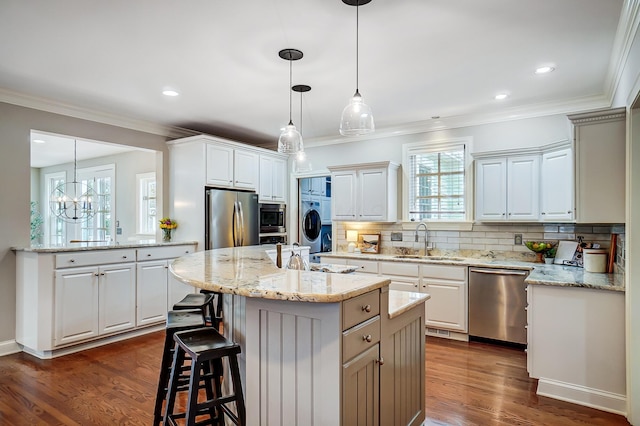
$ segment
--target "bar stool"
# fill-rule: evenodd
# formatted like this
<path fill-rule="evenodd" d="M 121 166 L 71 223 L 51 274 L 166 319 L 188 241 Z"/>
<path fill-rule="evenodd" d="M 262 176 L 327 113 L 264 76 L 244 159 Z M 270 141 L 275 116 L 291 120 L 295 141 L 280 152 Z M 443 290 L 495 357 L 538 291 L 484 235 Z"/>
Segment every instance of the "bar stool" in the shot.
<path fill-rule="evenodd" d="M 211 424 L 225 424 L 225 415 L 236 425 L 246 426 L 246 414 L 237 358 L 237 354 L 241 352 L 240 346 L 227 340 L 212 327 L 203 328 L 175 333 L 174 338 L 176 346 L 163 422 L 167 425 L 176 425 L 176 419 L 185 418 L 187 426 L 195 425 L 197 416 L 209 414 Z M 189 382 L 189 391 L 186 413 L 173 413 L 175 402 L 176 393 L 178 389 L 180 370 L 187 355 L 191 358 L 191 368 Z M 198 397 L 200 378 L 200 373 L 207 364 L 213 365 L 213 373 L 209 377 L 215 389 L 215 398 L 207 396 L 207 400 L 199 402 Z M 231 378 L 234 394 L 222 396 L 221 379 L 216 370 L 220 368 L 223 357 L 228 359 Z M 236 405 L 237 415 L 232 412 L 228 405 L 234 401 Z M 198 425 L 208 423 L 199 421 Z"/>
<path fill-rule="evenodd" d="M 177 332 L 200 328 L 206 325 L 201 309 L 189 310 L 169 311 L 167 315 L 165 338 L 158 385 L 154 410 L 154 425 L 162 424 L 162 405 L 166 397 L 174 354 L 174 346 L 175 348 L 174 335 Z M 186 389 L 188 378 L 185 376 L 179 385 Z"/>
<path fill-rule="evenodd" d="M 207 310 L 211 319 L 215 314 L 213 302 L 214 297 L 214 293 L 189 293 L 180 301 L 173 305 L 173 310 L 184 310 L 197 309 L 201 310 L 204 318 L 207 319 Z"/>
<path fill-rule="evenodd" d="M 223 297 L 222 293 L 211 291 L 212 290 L 201 289 L 199 293 L 206 294 L 211 294 L 215 296 L 215 312 L 210 312 L 211 317 L 210 318 L 211 325 L 217 330 L 220 331 L 220 324 L 223 318 Z"/>

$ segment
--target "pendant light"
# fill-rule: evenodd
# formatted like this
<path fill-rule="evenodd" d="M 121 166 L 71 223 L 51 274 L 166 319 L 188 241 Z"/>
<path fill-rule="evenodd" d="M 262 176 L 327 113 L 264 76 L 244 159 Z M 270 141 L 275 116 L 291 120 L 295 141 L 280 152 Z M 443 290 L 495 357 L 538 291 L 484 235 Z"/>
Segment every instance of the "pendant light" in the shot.
<path fill-rule="evenodd" d="M 302 148 L 296 155 L 295 159 L 293 163 L 293 171 L 296 173 L 310 172 L 312 170 L 312 166 L 305 151 Z M 302 135 L 303 127 L 303 93 L 307 92 L 311 90 L 311 86 L 302 84 L 300 85 L 294 85 L 291 89 L 295 92 L 300 93 L 300 132 Z"/>
<path fill-rule="evenodd" d="M 354 95 L 350 102 L 343 110 L 340 126 L 340 134 L 344 136 L 354 136 L 372 133 L 375 129 L 374 121 L 371 108 L 364 102 L 359 92 L 359 6 L 367 4 L 372 0 L 341 0 L 346 4 L 352 6 L 356 6 L 356 90 Z"/>
<path fill-rule="evenodd" d="M 289 96 L 290 105 L 289 123 L 283 130 L 278 141 L 278 153 L 295 154 L 303 150 L 303 143 L 301 134 L 298 131 L 292 121 L 292 96 L 291 92 L 292 78 L 292 62 L 300 59 L 303 57 L 303 53 L 299 50 L 295 49 L 284 49 L 279 52 L 280 59 L 281 58 L 289 61 L 290 69 Z"/>
<path fill-rule="evenodd" d="M 96 211 L 96 194 L 91 186 L 90 181 L 82 182 L 77 182 L 77 141 L 74 139 L 74 172 L 73 181 L 68 183 L 62 183 L 56 186 L 50 195 L 50 211 L 57 217 L 67 222 L 78 222 L 87 221 L 95 215 Z"/>

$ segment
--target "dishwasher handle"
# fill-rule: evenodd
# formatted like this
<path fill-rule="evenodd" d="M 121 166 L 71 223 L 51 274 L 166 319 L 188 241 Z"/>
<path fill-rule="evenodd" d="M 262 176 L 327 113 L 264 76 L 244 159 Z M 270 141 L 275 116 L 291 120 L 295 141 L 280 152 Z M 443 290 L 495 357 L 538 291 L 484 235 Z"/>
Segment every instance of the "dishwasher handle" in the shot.
<path fill-rule="evenodd" d="M 470 268 L 469 272 L 486 274 L 501 275 L 527 276 L 529 271 L 516 270 L 500 269 L 478 268 Z"/>

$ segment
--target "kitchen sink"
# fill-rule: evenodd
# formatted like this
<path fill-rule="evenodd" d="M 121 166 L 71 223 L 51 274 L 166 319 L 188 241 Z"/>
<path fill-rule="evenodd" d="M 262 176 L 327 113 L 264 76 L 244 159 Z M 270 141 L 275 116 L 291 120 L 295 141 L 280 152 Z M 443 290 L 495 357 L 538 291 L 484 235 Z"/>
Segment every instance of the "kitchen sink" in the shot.
<path fill-rule="evenodd" d="M 461 257 L 445 256 L 432 256 L 410 255 L 397 255 L 393 257 L 399 259 L 413 259 L 436 260 L 441 260 L 458 261 L 462 261 L 465 259 Z"/>

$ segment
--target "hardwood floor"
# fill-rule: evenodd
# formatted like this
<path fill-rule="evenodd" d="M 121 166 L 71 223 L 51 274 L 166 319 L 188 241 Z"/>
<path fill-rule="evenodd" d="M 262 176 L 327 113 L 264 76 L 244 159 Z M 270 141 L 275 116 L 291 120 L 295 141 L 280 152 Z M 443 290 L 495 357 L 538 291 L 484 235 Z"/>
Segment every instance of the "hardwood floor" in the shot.
<path fill-rule="evenodd" d="M 0 357 L 0 425 L 151 425 L 152 414 L 163 342 L 163 331 L 137 338 L 51 360 L 40 360 L 23 353 Z M 525 353 L 518 350 L 479 343 L 464 343 L 428 337 L 426 349 L 426 380 L 427 426 L 456 425 L 629 425 L 623 417 L 539 396 L 535 394 L 535 381 L 527 378 Z M 178 405 L 186 403 L 183 398 Z"/>

